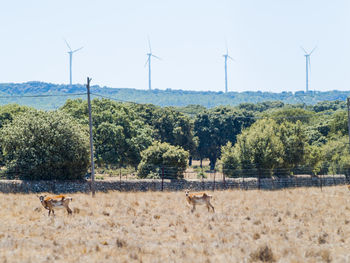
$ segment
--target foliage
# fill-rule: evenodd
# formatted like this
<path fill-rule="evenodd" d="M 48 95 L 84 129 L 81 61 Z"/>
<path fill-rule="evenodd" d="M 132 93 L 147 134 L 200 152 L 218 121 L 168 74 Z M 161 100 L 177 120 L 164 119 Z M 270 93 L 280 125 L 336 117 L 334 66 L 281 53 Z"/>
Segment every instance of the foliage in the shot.
<path fill-rule="evenodd" d="M 161 143 L 156 140 L 153 144 L 141 153 L 142 159 L 138 167 L 138 176 L 141 178 L 153 178 L 157 177 L 160 178 L 162 171 L 161 169 L 164 169 L 164 174 L 165 178 L 169 178 L 176 179 L 183 178 L 183 173 L 187 166 L 187 160 L 189 156 L 188 152 L 177 146 L 173 146 L 167 143 Z"/>
<path fill-rule="evenodd" d="M 9 178 L 18 177 L 22 179 L 37 180 L 56 179 L 60 180 L 71 179 L 81 179 L 87 171 L 89 163 L 89 156 L 88 139 L 86 131 L 65 114 L 57 112 L 28 111 L 14 118 L 11 124 L 5 125 L 1 131 L 1 144 L 3 148 L 7 175 Z"/>
<path fill-rule="evenodd" d="M 30 108 L 25 106 L 21 106 L 16 104 L 7 104 L 9 105 L 1 106 L 0 107 L 0 129 L 7 124 L 11 123 L 14 117 L 25 112 L 30 110 Z M 0 166 L 4 165 L 4 160 L 2 147 L 0 144 Z"/>
<path fill-rule="evenodd" d="M 222 146 L 222 153 L 221 158 L 222 166 L 222 170 L 225 175 L 229 177 L 235 177 L 240 175 L 241 174 L 239 170 L 241 168 L 240 163 L 240 157 L 238 151 L 237 153 L 238 147 L 233 147 L 231 142 L 229 142 L 224 146 Z"/>
<path fill-rule="evenodd" d="M 250 126 L 254 121 L 253 115 L 245 110 L 238 110 L 231 107 L 218 107 L 197 115 L 194 124 L 194 129 L 195 135 L 198 139 L 197 153 L 200 159 L 209 158 L 211 169 L 214 170 L 217 159 L 221 156 L 221 147 L 230 141 L 235 144 L 237 135 L 241 133 L 242 129 Z"/>
<path fill-rule="evenodd" d="M 279 167 L 277 167 L 275 174 L 278 175 L 289 175 L 294 168 L 298 166 L 303 165 L 305 161 L 307 150 L 307 139 L 306 134 L 301 122 L 298 120 L 295 124 L 290 122 L 285 121 L 279 126 L 279 130 L 277 134 L 281 141 L 283 148 L 282 162 Z"/>
<path fill-rule="evenodd" d="M 207 109 L 203 106 L 201 105 L 197 105 L 192 104 L 182 107 L 174 107 L 174 109 L 182 113 L 191 117 L 193 117 L 198 114 L 206 110 Z"/>
<path fill-rule="evenodd" d="M 110 88 L 106 87 L 92 86 L 90 92 L 116 98 L 120 100 L 129 101 L 140 103 L 151 103 L 162 107 L 169 106 L 177 106 L 181 107 L 194 104 L 203 106 L 207 108 L 211 108 L 223 105 L 238 105 L 241 103 L 260 103 L 276 101 L 282 102 L 285 104 L 296 104 L 315 105 L 316 112 L 328 109 L 342 108 L 345 100 L 350 95 L 350 91 L 343 91 L 309 92 L 299 91 L 294 93 L 290 92 L 273 93 L 273 92 L 250 91 L 242 92 L 228 92 L 228 93 L 208 91 L 195 91 L 173 90 L 169 89 L 165 90 L 142 90 L 123 88 Z M 41 97 L 21 98 L 15 97 L 0 101 L 4 104 L 15 103 L 31 106 L 40 109 L 50 110 L 59 108 L 65 104 L 67 97 L 71 94 L 81 94 L 80 96 L 71 96 L 75 98 L 79 97 L 86 100 L 86 89 L 85 85 L 78 84 L 74 85 L 60 85 L 56 84 L 33 81 L 25 83 L 4 83 L 0 84 L 0 95 L 60 95 L 56 97 L 49 96 L 45 98 Z M 322 101 L 331 101 L 328 105 Z M 335 106 L 333 101 L 340 101 Z"/>
<path fill-rule="evenodd" d="M 25 106 L 21 106 L 17 104 L 6 104 L 8 105 L 0 106 L 0 129 L 5 125 L 12 122 L 13 118 L 18 115 L 20 114 L 28 111 L 32 109 L 30 108 Z"/>
<path fill-rule="evenodd" d="M 346 105 L 345 101 L 336 100 L 334 101 L 321 101 L 316 104 L 312 107 L 313 111 L 317 112 L 315 113 L 326 111 L 333 110 L 331 111 L 336 111 L 340 109 L 346 109 Z"/>
<path fill-rule="evenodd" d="M 308 174 L 315 175 L 319 174 L 322 170 L 323 163 L 324 157 L 323 153 L 320 148 L 320 147 L 313 145 L 308 145 L 306 149 L 306 153 L 305 164 L 297 169 L 294 169 L 298 172 L 302 174 Z"/>
<path fill-rule="evenodd" d="M 236 145 L 239 159 L 242 169 L 257 169 L 260 177 L 271 176 L 274 168 L 279 167 L 283 161 L 282 157 L 284 153 L 283 149 L 283 145 L 277 133 L 278 129 L 278 125 L 274 120 L 262 119 L 253 124 L 250 128 L 245 130 L 238 136 Z"/>
<path fill-rule="evenodd" d="M 192 154 L 194 153 L 196 147 L 196 143 L 193 134 L 193 126 L 189 118 L 183 114 L 171 107 L 162 108 L 151 105 L 138 105 L 134 108 L 144 121 L 147 124 L 153 129 L 154 133 L 154 138 L 159 141 L 168 143 L 175 146 L 181 146 Z"/>
<path fill-rule="evenodd" d="M 260 176 L 270 176 L 273 174 L 280 176 L 289 175 L 294 168 L 304 164 L 308 145 L 307 144 L 306 135 L 300 121 L 295 124 L 288 122 L 284 122 L 280 125 L 272 119 L 262 119 L 253 124 L 251 127 L 243 131 L 238 137 L 237 142 L 233 148 L 230 142 L 222 148 L 222 155 L 223 171 L 225 175 L 232 177 L 240 175 L 244 172 L 246 174 L 253 174 L 258 172 Z"/>
<path fill-rule="evenodd" d="M 111 89 L 94 86 L 92 92 L 107 94 L 112 97 L 118 93 L 118 99 L 132 100 L 135 94 L 141 94 L 140 100 L 147 98 L 150 103 L 155 95 L 157 105 L 164 105 L 163 95 L 166 99 L 183 98 L 179 107 L 161 107 L 149 104 L 122 103 L 107 99 L 93 99 L 92 104 L 93 129 L 96 163 L 100 168 L 132 167 L 136 169 L 141 160 L 141 152 L 148 148 L 154 141 L 165 142 L 171 145 L 180 147 L 189 152 L 191 157 L 202 160 L 208 158 L 210 162 L 210 169 L 214 169 L 219 158 L 223 159 L 224 170 L 233 171 L 229 176 L 251 173 L 256 174 L 257 168 L 251 157 L 251 152 L 241 150 L 250 148 L 246 139 L 236 144 L 238 136 L 258 119 L 269 118 L 273 134 L 282 146 L 278 162 L 271 167 L 261 169 L 268 169 L 267 177 L 272 173 L 279 176 L 300 173 L 308 173 L 315 174 L 333 172 L 346 173 L 347 154 L 340 142 L 346 143 L 344 137 L 348 135 L 346 103 L 341 100 L 348 92 L 314 92 L 310 93 L 298 92 L 294 93 L 286 92 L 276 94 L 261 92 L 226 93 L 177 91 L 167 90 L 140 91 L 124 89 Z M 0 85 L 0 93 L 15 95 L 47 93 L 59 95 L 87 91 L 84 85 L 67 86 L 35 82 L 21 84 Z M 60 110 L 74 119 L 88 131 L 88 114 L 87 103 L 82 99 L 68 100 Z M 33 109 L 15 104 L 0 107 L 0 130 L 3 125 L 10 125 L 14 118 Z M 203 106 L 212 107 L 218 104 L 217 98 L 223 99 L 221 104 L 237 105 L 236 101 L 243 102 L 237 106 L 218 106 L 208 109 Z M 3 151 L 0 143 L 0 165 L 4 165 Z M 193 98 L 189 106 L 181 106 L 189 97 Z M 200 96 L 206 97 L 197 105 L 193 105 Z M 329 101 L 318 101 L 324 94 Z M 153 171 L 153 176 L 157 177 L 160 171 Z"/>
<path fill-rule="evenodd" d="M 325 174 L 325 173 L 332 174 L 344 174 L 344 173 L 348 174 L 348 171 L 350 164 L 348 161 L 350 160 L 349 146 L 348 141 L 349 140 L 347 136 L 341 137 L 336 140 L 331 140 L 321 147 L 320 149 L 323 153 L 321 166 L 322 168 L 321 172 Z"/>
<path fill-rule="evenodd" d="M 264 113 L 263 116 L 275 119 L 275 121 L 279 124 L 285 121 L 287 121 L 295 123 L 299 121 L 303 123 L 309 123 L 310 119 L 313 117 L 314 113 L 308 110 L 307 110 L 300 108 L 296 108 L 287 106 L 287 107 L 277 109 L 273 109 Z"/>
<path fill-rule="evenodd" d="M 286 104 L 281 101 L 265 101 L 267 102 L 253 103 L 242 103 L 238 105 L 239 110 L 240 109 L 243 109 L 248 111 L 257 112 L 262 112 L 271 109 L 277 108 L 281 108 L 285 106 L 285 105 Z"/>
<path fill-rule="evenodd" d="M 119 167 L 129 165 L 137 167 L 141 159 L 141 152 L 149 146 L 152 142 L 152 130 L 148 125 L 144 125 L 140 117 L 138 117 L 130 105 L 120 103 L 105 99 L 94 99 L 92 102 L 93 128 L 93 134 L 95 149 L 95 155 L 98 164 L 114 165 Z M 86 101 L 78 100 L 68 100 L 66 104 L 60 109 L 78 119 L 81 124 L 88 125 L 88 113 Z"/>

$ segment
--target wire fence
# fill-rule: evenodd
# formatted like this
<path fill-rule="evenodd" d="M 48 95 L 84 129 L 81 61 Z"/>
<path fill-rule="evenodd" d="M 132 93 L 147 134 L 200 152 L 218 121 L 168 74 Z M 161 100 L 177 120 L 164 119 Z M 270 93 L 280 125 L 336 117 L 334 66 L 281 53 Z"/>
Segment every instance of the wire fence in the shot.
<path fill-rule="evenodd" d="M 105 192 L 110 191 L 127 191 L 131 192 L 146 191 L 182 191 L 186 190 L 195 191 L 240 190 L 277 190 L 300 187 L 317 187 L 322 191 L 323 187 L 330 186 L 343 185 L 347 185 L 347 178 L 343 175 L 322 175 L 314 177 L 306 176 L 295 176 L 283 178 L 263 178 L 259 180 L 255 177 L 250 177 L 230 178 L 222 179 L 214 177 L 214 179 L 182 179 L 174 180 L 162 178 L 158 179 L 138 179 L 106 180 L 99 180 L 95 181 L 95 191 Z M 0 192 L 11 193 L 48 192 L 57 193 L 80 192 L 91 192 L 91 180 L 68 181 L 55 180 L 35 181 L 9 180 L 0 180 Z"/>

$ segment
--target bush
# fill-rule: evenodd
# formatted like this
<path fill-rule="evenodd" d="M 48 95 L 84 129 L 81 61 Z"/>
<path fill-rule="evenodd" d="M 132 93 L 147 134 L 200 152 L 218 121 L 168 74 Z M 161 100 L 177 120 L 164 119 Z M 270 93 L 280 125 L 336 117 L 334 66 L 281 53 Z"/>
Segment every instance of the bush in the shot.
<path fill-rule="evenodd" d="M 222 168 L 223 174 L 228 177 L 234 177 L 241 176 L 240 163 L 239 157 L 238 155 L 237 148 L 233 147 L 231 142 L 229 142 L 224 146 L 222 146 L 221 150 L 222 154 L 221 156 Z"/>
<path fill-rule="evenodd" d="M 1 131 L 1 138 L 0 142 L 3 148 L 7 178 L 17 178 L 31 180 L 45 180 L 56 179 L 61 180 L 82 179 L 86 173 L 89 163 L 89 147 L 87 133 L 67 115 L 57 112 L 46 112 L 33 110 L 22 114 L 16 117 L 11 124 L 6 125 Z"/>
<path fill-rule="evenodd" d="M 186 169 L 187 165 L 187 160 L 189 156 L 188 152 L 177 146 L 173 146 L 167 143 L 161 143 L 156 141 L 149 147 L 141 153 L 142 159 L 138 167 L 138 176 L 141 178 L 161 178 L 162 168 L 164 168 L 164 177 L 167 178 L 176 179 L 183 178 L 183 173 Z"/>
<path fill-rule="evenodd" d="M 237 141 L 233 148 L 231 144 L 228 144 L 222 148 L 222 156 L 223 170 L 224 174 L 230 177 L 242 174 L 242 173 L 248 176 L 254 175 L 253 176 L 259 175 L 261 177 L 268 177 L 272 176 L 274 168 L 278 167 L 282 163 L 282 159 L 284 152 L 282 143 L 277 133 L 278 127 L 277 123 L 272 120 L 263 119 L 256 122 L 249 128 L 245 130 L 237 137 Z M 238 168 L 242 170 L 235 170 Z"/>

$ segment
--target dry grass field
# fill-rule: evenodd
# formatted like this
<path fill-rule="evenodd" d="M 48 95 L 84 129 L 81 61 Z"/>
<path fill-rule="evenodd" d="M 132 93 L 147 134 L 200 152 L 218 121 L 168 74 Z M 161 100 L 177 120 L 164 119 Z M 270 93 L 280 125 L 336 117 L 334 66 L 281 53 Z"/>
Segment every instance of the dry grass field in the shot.
<path fill-rule="evenodd" d="M 324 188 L 322 193 L 319 188 L 304 188 L 279 191 L 225 191 L 211 192 L 216 213 L 208 213 L 204 206 L 199 206 L 193 215 L 185 202 L 185 194 L 181 192 L 162 193 L 158 192 L 134 193 L 122 193 L 118 192 L 98 193 L 95 198 L 82 194 L 72 194 L 73 200 L 70 207 L 75 211 L 70 217 L 65 210 L 56 210 L 56 217 L 48 217 L 47 212 L 41 205 L 37 197 L 33 194 L 26 195 L 0 194 L 0 262 L 256 262 L 260 260 L 268 262 L 350 262 L 350 193 L 345 186 Z"/>

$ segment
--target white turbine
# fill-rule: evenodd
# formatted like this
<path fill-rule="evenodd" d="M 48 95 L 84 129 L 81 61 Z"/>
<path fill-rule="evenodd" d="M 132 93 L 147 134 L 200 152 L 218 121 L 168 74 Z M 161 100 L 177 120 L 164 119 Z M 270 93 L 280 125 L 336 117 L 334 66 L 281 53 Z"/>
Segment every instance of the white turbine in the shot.
<path fill-rule="evenodd" d="M 75 50 L 72 50 L 70 46 L 66 40 L 65 38 L 64 40 L 66 44 L 69 49 L 69 51 L 67 53 L 69 54 L 69 58 L 70 72 L 70 86 L 72 86 L 72 61 L 73 53 L 74 53 L 82 49 L 84 47 L 81 47 Z"/>
<path fill-rule="evenodd" d="M 226 54 L 223 55 L 225 63 L 225 93 L 229 92 L 228 91 L 227 78 L 227 60 L 230 59 L 233 61 L 235 61 L 230 55 L 229 57 L 227 44 L 226 42 Z"/>
<path fill-rule="evenodd" d="M 149 37 L 148 36 L 149 52 L 150 53 L 147 53 L 148 58 L 147 59 L 145 65 L 146 66 L 148 62 L 149 79 L 149 90 L 151 90 L 151 57 L 152 57 L 156 58 L 160 60 L 162 59 L 154 55 L 153 54 L 151 49 L 151 45 Z"/>
<path fill-rule="evenodd" d="M 304 52 L 306 54 L 304 54 L 306 61 L 306 94 L 309 90 L 309 70 L 311 73 L 311 66 L 310 57 L 313 52 L 314 52 L 317 47 L 316 45 L 309 54 L 302 46 L 301 48 Z"/>

